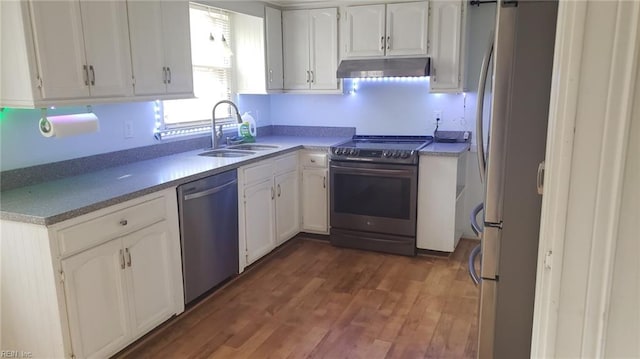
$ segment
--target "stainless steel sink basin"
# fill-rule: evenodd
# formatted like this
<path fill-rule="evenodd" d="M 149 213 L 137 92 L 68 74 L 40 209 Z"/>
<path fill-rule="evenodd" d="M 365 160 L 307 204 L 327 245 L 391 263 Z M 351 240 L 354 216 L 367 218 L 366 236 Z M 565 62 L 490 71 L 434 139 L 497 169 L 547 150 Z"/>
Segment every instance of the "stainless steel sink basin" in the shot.
<path fill-rule="evenodd" d="M 199 156 L 220 157 L 225 157 L 229 158 L 238 157 L 242 157 L 252 155 L 256 153 L 252 151 L 248 151 L 225 149 L 215 149 L 217 150 L 212 150 L 204 152 L 199 154 Z"/>
<path fill-rule="evenodd" d="M 276 149 L 280 147 L 280 146 L 275 145 L 253 144 L 238 144 L 240 145 L 235 145 L 227 147 L 230 149 L 243 150 L 258 151 Z"/>

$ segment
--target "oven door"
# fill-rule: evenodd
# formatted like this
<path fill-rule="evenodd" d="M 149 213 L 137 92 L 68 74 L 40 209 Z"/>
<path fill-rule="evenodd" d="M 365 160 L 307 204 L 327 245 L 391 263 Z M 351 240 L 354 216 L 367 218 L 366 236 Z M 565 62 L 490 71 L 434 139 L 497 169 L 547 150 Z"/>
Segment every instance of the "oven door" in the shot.
<path fill-rule="evenodd" d="M 332 161 L 330 167 L 330 180 L 331 204 L 330 219 L 332 228 L 338 228 L 359 231 L 373 232 L 415 237 L 416 229 L 417 166 L 340 161 Z"/>

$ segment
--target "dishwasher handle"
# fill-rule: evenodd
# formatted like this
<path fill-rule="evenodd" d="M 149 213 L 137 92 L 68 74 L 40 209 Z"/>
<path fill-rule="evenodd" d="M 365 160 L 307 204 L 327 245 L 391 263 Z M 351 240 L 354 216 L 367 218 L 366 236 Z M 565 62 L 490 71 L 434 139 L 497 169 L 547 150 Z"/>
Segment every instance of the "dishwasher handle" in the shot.
<path fill-rule="evenodd" d="M 212 188 L 208 189 L 198 192 L 190 194 L 184 195 L 184 199 L 185 201 L 199 198 L 217 193 L 223 190 L 227 187 L 237 184 L 237 179 L 228 182 L 222 185 Z"/>

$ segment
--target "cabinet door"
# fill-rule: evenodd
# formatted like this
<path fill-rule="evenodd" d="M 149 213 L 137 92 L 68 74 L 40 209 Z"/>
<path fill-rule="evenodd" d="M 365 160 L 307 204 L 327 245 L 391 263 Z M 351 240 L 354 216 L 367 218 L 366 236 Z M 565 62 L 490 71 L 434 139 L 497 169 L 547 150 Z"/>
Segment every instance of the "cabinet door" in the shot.
<path fill-rule="evenodd" d="M 338 88 L 338 81 L 336 75 L 338 61 L 337 32 L 337 8 L 330 8 L 326 9 L 310 10 L 310 77 L 311 89 L 324 90 L 333 90 Z"/>
<path fill-rule="evenodd" d="M 34 33 L 35 48 L 39 75 L 42 80 L 41 94 L 43 99 L 59 99 L 89 97 L 89 91 L 87 73 L 84 68 L 86 64 L 80 7 L 80 3 L 76 1 L 31 1 L 32 25 Z"/>
<path fill-rule="evenodd" d="M 64 284 L 72 346 L 75 356 L 80 358 L 93 357 L 107 357 L 115 353 L 125 345 L 130 336 L 128 325 L 127 301 L 125 295 L 123 279 L 124 265 L 121 240 L 116 239 L 70 257 L 61 261 L 65 279 Z"/>
<path fill-rule="evenodd" d="M 276 191 L 276 234 L 277 244 L 280 244 L 296 235 L 299 231 L 299 216 L 298 171 L 293 171 L 275 177 Z"/>
<path fill-rule="evenodd" d="M 324 233 L 328 233 L 328 191 L 327 187 L 328 181 L 328 170 L 323 168 L 316 169 L 304 169 L 302 177 L 302 213 L 303 219 L 302 223 L 303 230 L 314 232 Z"/>
<path fill-rule="evenodd" d="M 247 264 L 251 263 L 263 256 L 272 250 L 276 246 L 275 235 L 275 222 L 274 203 L 275 191 L 273 187 L 273 180 L 267 180 L 245 188 L 244 193 L 244 222 L 247 258 Z"/>
<path fill-rule="evenodd" d="M 283 52 L 284 74 L 284 88 L 290 90 L 309 89 L 310 85 L 309 52 L 309 12 L 306 10 L 283 11 Z"/>
<path fill-rule="evenodd" d="M 386 37 L 387 35 L 386 52 L 386 56 L 407 55 L 427 55 L 428 33 L 428 3 L 424 0 L 423 2 L 387 4 Z"/>
<path fill-rule="evenodd" d="M 125 264 L 127 268 L 126 281 L 129 302 L 132 334 L 135 337 L 146 332 L 170 317 L 175 311 L 173 291 L 175 287 L 172 280 L 172 271 L 181 269 L 173 267 L 169 250 L 170 235 L 167 222 L 162 221 L 133 233 L 122 238 L 124 248 Z"/>
<path fill-rule="evenodd" d="M 267 73 L 267 90 L 282 90 L 284 85 L 283 80 L 283 57 L 282 22 L 282 15 L 281 11 L 270 7 L 265 7 L 265 25 Z"/>
<path fill-rule="evenodd" d="M 193 74 L 191 54 L 190 26 L 189 15 L 189 3 L 186 1 L 162 1 L 162 18 L 164 46 L 164 52 L 165 64 L 168 68 L 167 81 L 167 92 L 173 94 L 181 93 L 188 94 L 193 93 Z"/>
<path fill-rule="evenodd" d="M 432 3 L 433 14 L 432 18 L 434 35 L 432 37 L 432 68 L 430 80 L 430 85 L 431 91 L 441 92 L 454 91 L 460 91 L 460 57 L 462 33 L 462 3 L 459 1 L 449 1 L 437 0 Z"/>
<path fill-rule="evenodd" d="M 347 7 L 345 11 L 345 29 L 343 29 L 344 53 L 344 57 L 381 57 L 385 55 L 385 4 L 357 6 Z"/>
<path fill-rule="evenodd" d="M 165 64 L 163 39 L 162 6 L 160 1 L 127 1 L 128 14 L 129 18 L 130 38 L 133 75 L 135 79 L 134 90 L 135 95 L 160 95 L 166 93 L 165 74 L 164 68 Z"/>
<path fill-rule="evenodd" d="M 121 1 L 110 2 L 106 1 L 81 1 L 84 39 L 89 75 L 91 96 L 128 96 L 133 94 L 131 62 L 126 3 Z"/>

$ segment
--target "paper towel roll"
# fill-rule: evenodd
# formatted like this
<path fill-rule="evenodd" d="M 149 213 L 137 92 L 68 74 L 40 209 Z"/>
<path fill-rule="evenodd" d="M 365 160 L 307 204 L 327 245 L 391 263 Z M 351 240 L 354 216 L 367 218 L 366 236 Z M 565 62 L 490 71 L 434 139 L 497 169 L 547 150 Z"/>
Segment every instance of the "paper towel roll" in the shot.
<path fill-rule="evenodd" d="M 44 137 L 63 137 L 89 133 L 97 132 L 99 128 L 98 117 L 93 113 L 85 113 L 81 114 L 65 115 L 44 117 L 39 120 L 39 130 Z"/>

